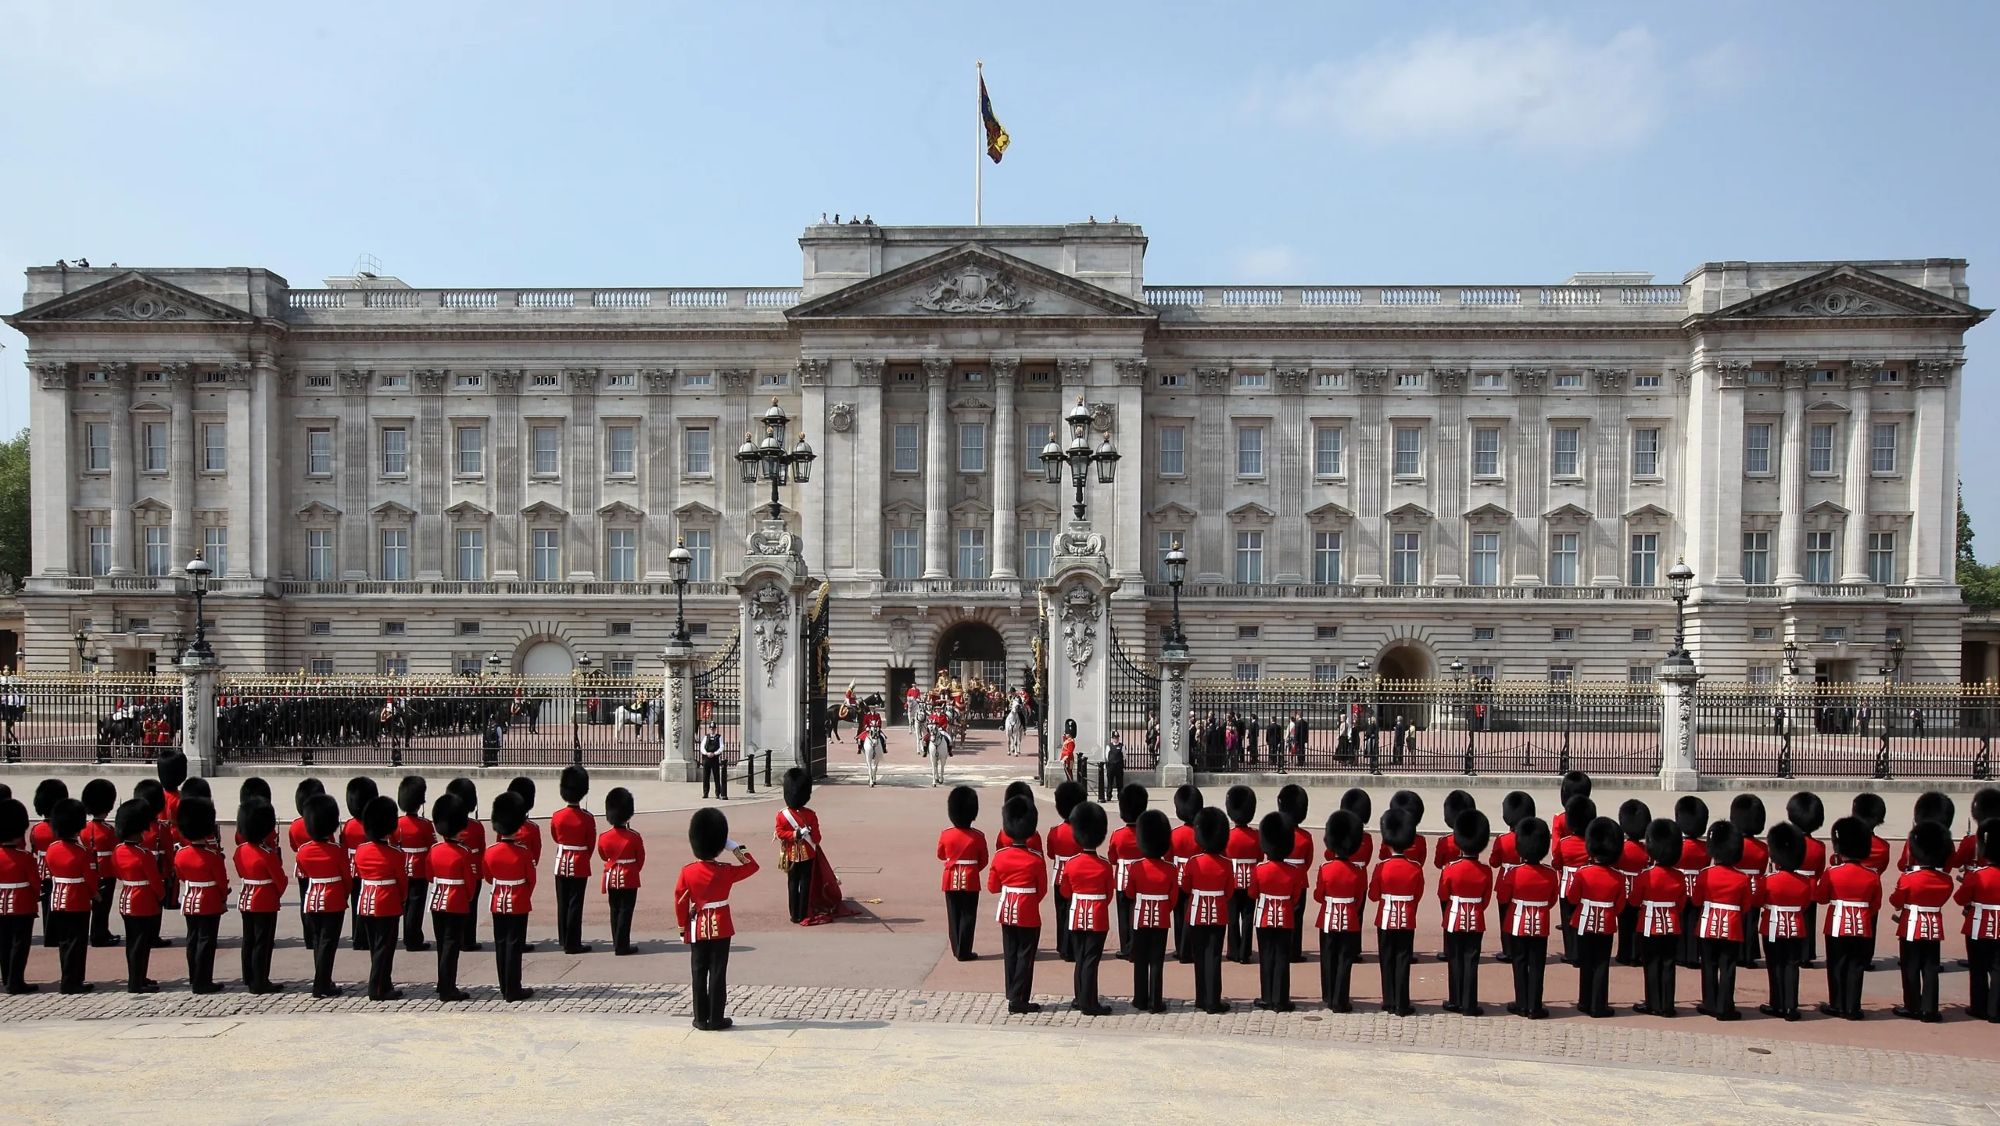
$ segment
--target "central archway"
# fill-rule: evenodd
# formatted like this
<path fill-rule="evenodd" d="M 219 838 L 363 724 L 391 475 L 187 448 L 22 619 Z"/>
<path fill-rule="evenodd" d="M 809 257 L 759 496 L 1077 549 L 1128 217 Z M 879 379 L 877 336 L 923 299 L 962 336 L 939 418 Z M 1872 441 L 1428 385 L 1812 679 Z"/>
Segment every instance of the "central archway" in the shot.
<path fill-rule="evenodd" d="M 967 620 L 954 624 L 939 635 L 929 679 L 934 683 L 938 670 L 945 670 L 967 689 L 967 701 L 977 722 L 988 722 L 997 716 L 1008 680 L 1005 640 L 994 627 L 981 621 Z"/>
<path fill-rule="evenodd" d="M 1376 675 L 1385 680 L 1428 680 L 1434 676 L 1434 667 L 1430 654 L 1422 647 L 1413 643 L 1399 643 L 1385 650 L 1377 660 Z"/>
<path fill-rule="evenodd" d="M 521 673 L 528 676 L 565 676 L 575 669 L 574 659 L 566 646 L 559 642 L 551 641 L 542 641 L 528 648 L 521 656 L 519 666 Z"/>

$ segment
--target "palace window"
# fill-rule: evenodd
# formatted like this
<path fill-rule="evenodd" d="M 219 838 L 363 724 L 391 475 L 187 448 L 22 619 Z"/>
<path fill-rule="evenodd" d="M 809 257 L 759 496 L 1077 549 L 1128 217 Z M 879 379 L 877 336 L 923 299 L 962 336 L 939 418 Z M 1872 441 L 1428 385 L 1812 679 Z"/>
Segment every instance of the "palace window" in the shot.
<path fill-rule="evenodd" d="M 334 659 L 325 657 L 313 657 L 309 663 L 310 676 L 319 677 L 329 677 L 334 675 L 335 669 Z"/>
<path fill-rule="evenodd" d="M 1343 432 L 1340 426 L 1323 426 L 1314 427 L 1314 472 L 1317 477 L 1339 477 L 1342 473 Z"/>
<path fill-rule="evenodd" d="M 1549 585 L 1563 587 L 1576 586 L 1578 581 L 1579 535 L 1573 532 L 1551 533 L 1549 541 Z"/>
<path fill-rule="evenodd" d="M 1628 585 L 1635 587 L 1651 587 L 1657 585 L 1658 567 L 1658 535 L 1654 533 L 1635 533 L 1630 536 L 1630 555 L 1628 573 Z"/>
<path fill-rule="evenodd" d="M 207 423 L 202 426 L 203 460 L 202 467 L 205 472 L 224 472 L 227 468 L 227 427 L 225 423 Z"/>
<path fill-rule="evenodd" d="M 1422 430 L 1417 427 L 1395 427 L 1393 433 L 1393 446 L 1392 475 L 1399 478 L 1416 478 L 1422 476 Z"/>
<path fill-rule="evenodd" d="M 1834 581 L 1834 533 L 1830 531 L 1808 531 L 1805 535 L 1805 580 L 1814 583 L 1830 583 Z"/>
<path fill-rule="evenodd" d="M 1656 389 L 1662 387 L 1662 377 L 1658 372 L 1652 373 L 1637 373 L 1633 379 L 1633 387 L 1641 389 Z"/>
<path fill-rule="evenodd" d="M 605 579 L 615 582 L 634 582 L 637 578 L 638 530 L 631 528 L 610 528 L 605 531 L 606 553 Z"/>
<path fill-rule="evenodd" d="M 224 526 L 211 526 L 204 528 L 204 560 L 211 565 L 214 578 L 224 578 L 228 572 L 228 528 Z"/>
<path fill-rule="evenodd" d="M 1237 428 L 1237 476 L 1242 477 L 1260 477 L 1264 474 L 1263 441 L 1264 431 L 1262 426 L 1245 426 Z"/>
<path fill-rule="evenodd" d="M 713 534 L 711 529 L 685 529 L 682 536 L 692 556 L 689 577 L 691 582 L 713 582 L 714 565 Z"/>
<path fill-rule="evenodd" d="M 1744 430 L 1744 471 L 1746 475 L 1767 475 L 1772 471 L 1771 452 L 1772 425 L 1768 423 L 1747 423 Z"/>
<path fill-rule="evenodd" d="M 559 581 L 562 575 L 561 562 L 560 530 L 552 528 L 540 528 L 531 530 L 530 567 L 530 577 L 531 581 L 546 582 Z"/>
<path fill-rule="evenodd" d="M 1816 424 L 1810 426 L 1808 458 L 1808 472 L 1815 474 L 1829 474 L 1833 472 L 1835 431 L 1835 424 Z"/>
<path fill-rule="evenodd" d="M 1764 585 L 1770 583 L 1770 533 L 1765 531 L 1752 531 L 1742 533 L 1742 569 L 1744 582 L 1749 585 Z"/>
<path fill-rule="evenodd" d="M 1162 477 L 1179 477 L 1185 475 L 1185 457 L 1186 429 L 1183 425 L 1162 426 L 1159 433 L 1159 448 L 1158 471 Z"/>
<path fill-rule="evenodd" d="M 1166 562 L 1167 555 L 1182 542 L 1182 533 L 1178 531 L 1160 531 L 1156 533 L 1155 572 L 1155 581 L 1162 584 L 1170 582 L 1172 577 Z"/>
<path fill-rule="evenodd" d="M 1341 583 L 1342 532 L 1314 532 L 1313 549 L 1313 580 L 1315 584 L 1332 585 Z"/>
<path fill-rule="evenodd" d="M 1235 679 L 1239 682 L 1254 682 L 1260 678 L 1260 665 L 1255 662 L 1236 662 L 1235 667 Z"/>
<path fill-rule="evenodd" d="M 110 443 L 109 438 L 110 424 L 99 422 L 84 423 L 84 444 L 85 450 L 84 467 L 86 471 L 108 471 L 111 467 Z M 164 465 L 164 452 L 161 460 Z"/>
<path fill-rule="evenodd" d="M 1557 427 L 1552 432 L 1551 459 L 1551 476 L 1561 479 L 1572 479 L 1580 476 L 1580 427 Z"/>
<path fill-rule="evenodd" d="M 1475 478 L 1497 478 L 1500 474 L 1500 430 L 1495 427 L 1481 427 L 1474 430 L 1472 473 Z"/>
<path fill-rule="evenodd" d="M 1505 376 L 1503 372 L 1497 371 L 1483 371 L 1474 373 L 1472 377 L 1472 386 L 1479 390 L 1499 390 L 1505 388 Z"/>
<path fill-rule="evenodd" d="M 1892 584 L 1897 582 L 1896 551 L 1896 532 L 1870 532 L 1868 536 L 1868 564 L 1870 581 L 1879 584 Z"/>
<path fill-rule="evenodd" d="M 1469 570 L 1468 581 L 1472 586 L 1497 586 L 1499 577 L 1499 532 L 1474 532 L 1470 538 Z"/>
<path fill-rule="evenodd" d="M 306 532 L 306 578 L 310 581 L 331 581 L 334 576 L 334 533 L 330 530 L 313 529 Z"/>
<path fill-rule="evenodd" d="M 922 549 L 919 529 L 909 528 L 890 529 L 886 578 L 898 580 L 914 580 L 921 576 L 921 565 Z"/>
<path fill-rule="evenodd" d="M 532 451 L 531 474 L 541 477 L 554 477 L 560 474 L 561 438 L 560 426 L 540 425 L 532 428 L 531 439 Z"/>
<path fill-rule="evenodd" d="M 458 476 L 480 476 L 484 470 L 484 434 L 482 426 L 462 426 L 456 428 L 455 435 L 456 440 L 454 470 Z"/>
<path fill-rule="evenodd" d="M 408 675 L 408 659 L 405 654 L 385 653 L 379 656 L 378 665 L 380 674 L 386 676 L 403 677 Z"/>
<path fill-rule="evenodd" d="M 1495 627 L 1487 626 L 1479 626 L 1473 628 L 1473 641 L 1495 641 Z"/>
<path fill-rule="evenodd" d="M 958 426 L 959 450 L 959 472 L 966 474 L 978 474 L 986 472 L 986 427 L 984 423 L 963 423 Z"/>
<path fill-rule="evenodd" d="M 1553 377 L 1553 386 L 1557 389 L 1581 389 L 1584 385 L 1584 378 L 1581 372 L 1558 372 Z"/>
<path fill-rule="evenodd" d="M 381 550 L 380 578 L 386 581 L 407 581 L 411 578 L 410 534 L 408 528 L 384 528 L 380 532 Z"/>
<path fill-rule="evenodd" d="M 163 423 L 146 423 L 141 425 L 142 471 L 149 473 L 165 473 L 169 471 L 169 439 L 168 426 Z M 104 467 L 109 467 L 108 455 Z"/>
<path fill-rule="evenodd" d="M 173 574 L 174 568 L 170 543 L 170 528 L 162 525 L 148 525 L 143 530 L 144 574 L 150 577 L 166 577 Z"/>
<path fill-rule="evenodd" d="M 408 447 L 408 430 L 403 427 L 385 427 L 380 432 L 381 473 L 385 476 L 396 477 L 406 476 L 409 468 Z"/>
<path fill-rule="evenodd" d="M 1392 536 L 1390 583 L 1394 585 L 1417 585 L 1421 580 L 1421 532 L 1395 532 Z"/>
<path fill-rule="evenodd" d="M 1239 388 L 1246 389 L 1262 389 L 1269 387 L 1269 376 L 1267 372 L 1257 371 L 1246 371 L 1237 373 L 1235 385 Z"/>
<path fill-rule="evenodd" d="M 315 427 L 307 429 L 307 475 L 314 477 L 327 477 L 333 474 L 333 434 L 331 429 L 326 427 Z"/>
<path fill-rule="evenodd" d="M 1026 529 L 1021 532 L 1022 544 L 1021 574 L 1024 579 L 1038 580 L 1047 577 L 1051 569 L 1053 529 Z"/>
<path fill-rule="evenodd" d="M 1242 584 L 1258 584 L 1263 582 L 1263 531 L 1248 530 L 1235 533 L 1235 582 Z"/>
<path fill-rule="evenodd" d="M 1027 476 L 1040 477 L 1043 471 L 1040 455 L 1052 437 L 1053 427 L 1048 423 L 1028 423 L 1023 426 L 1022 443 L 1022 453 L 1018 462 Z"/>
<path fill-rule="evenodd" d="M 478 581 L 486 579 L 485 530 L 478 528 L 460 528 L 455 530 L 456 552 L 456 578 L 462 581 Z"/>
<path fill-rule="evenodd" d="M 704 425 L 683 428 L 683 474 L 693 477 L 705 477 L 712 475 L 712 430 Z"/>
<path fill-rule="evenodd" d="M 893 473 L 913 474 L 919 472 L 920 464 L 919 444 L 920 438 L 918 425 L 907 423 L 895 424 L 892 431 L 893 449 Z"/>
<path fill-rule="evenodd" d="M 1873 423 L 1871 439 L 1871 472 L 1881 474 L 1894 474 L 1897 470 L 1898 423 Z"/>
<path fill-rule="evenodd" d="M 986 531 L 982 528 L 962 528 L 957 531 L 957 579 L 984 579 L 990 577 L 990 566 L 987 552 Z"/>
<path fill-rule="evenodd" d="M 86 529 L 86 556 L 85 565 L 86 573 L 91 576 L 108 576 L 112 563 L 112 552 L 111 529 L 108 525 L 89 525 Z"/>
<path fill-rule="evenodd" d="M 1652 478 L 1660 475 L 1659 463 L 1661 431 L 1657 428 L 1639 428 L 1632 431 L 1632 476 L 1640 478 Z"/>
<path fill-rule="evenodd" d="M 614 425 L 607 428 L 607 475 L 614 477 L 633 477 L 636 473 L 636 428 L 630 425 Z"/>
<path fill-rule="evenodd" d="M 483 385 L 483 374 L 475 372 L 471 373 L 454 373 L 454 385 L 455 389 L 470 390 L 480 389 Z"/>

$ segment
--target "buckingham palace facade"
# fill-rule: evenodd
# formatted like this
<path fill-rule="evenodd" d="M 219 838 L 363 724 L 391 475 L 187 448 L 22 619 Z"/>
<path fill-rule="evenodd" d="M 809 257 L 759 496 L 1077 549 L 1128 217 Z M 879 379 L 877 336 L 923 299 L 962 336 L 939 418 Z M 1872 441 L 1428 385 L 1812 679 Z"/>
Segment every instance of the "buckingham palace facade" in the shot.
<path fill-rule="evenodd" d="M 1173 611 L 1159 560 L 1177 542 L 1191 557 L 1180 603 L 1198 677 L 1440 676 L 1451 662 L 1495 678 L 1645 678 L 1670 643 L 1675 613 L 1664 575 L 1681 558 L 1697 575 L 1686 610 L 1691 650 L 1710 676 L 1773 681 L 1788 658 L 1818 680 L 1959 680 L 1962 608 L 1953 573 L 1963 334 L 1979 321 L 1960 259 L 1705 263 L 1667 286 L 1646 275 L 1583 274 L 1549 285 L 1161 286 L 1144 278 L 1145 234 L 1131 223 L 909 228 L 826 222 L 805 230 L 800 287 L 427 289 L 365 274 L 305 290 L 258 268 L 32 268 L 15 326 L 30 338 L 34 566 L 24 592 L 26 669 L 149 668 L 194 627 L 182 566 L 199 549 L 215 569 L 208 615 L 222 660 L 237 671 L 441 674 L 489 669 L 655 673 L 676 612 L 666 555 L 683 540 L 695 558 L 685 600 L 698 647 L 721 648 L 736 630 L 735 573 L 767 487 L 740 481 L 733 454 L 774 398 L 820 455 L 812 481 L 780 495 L 813 573 L 831 582 L 832 682 L 893 690 L 946 664 L 1014 683 L 1032 662 L 1038 587 L 1072 491 L 1046 482 L 1040 453 L 1079 398 L 1122 458 L 1116 479 L 1085 494 L 1114 572 L 1116 643 L 1143 660 Z"/>

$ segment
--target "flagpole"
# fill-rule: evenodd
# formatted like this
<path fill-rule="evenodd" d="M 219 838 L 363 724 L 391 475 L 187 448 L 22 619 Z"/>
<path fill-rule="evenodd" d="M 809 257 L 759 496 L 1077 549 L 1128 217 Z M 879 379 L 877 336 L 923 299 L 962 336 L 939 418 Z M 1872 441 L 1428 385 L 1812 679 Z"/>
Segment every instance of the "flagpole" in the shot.
<path fill-rule="evenodd" d="M 983 88 L 983 60 L 976 60 L 975 133 L 976 137 L 975 152 L 975 226 L 982 225 L 983 163 L 985 153 L 985 137 L 983 109 L 980 92 Z"/>

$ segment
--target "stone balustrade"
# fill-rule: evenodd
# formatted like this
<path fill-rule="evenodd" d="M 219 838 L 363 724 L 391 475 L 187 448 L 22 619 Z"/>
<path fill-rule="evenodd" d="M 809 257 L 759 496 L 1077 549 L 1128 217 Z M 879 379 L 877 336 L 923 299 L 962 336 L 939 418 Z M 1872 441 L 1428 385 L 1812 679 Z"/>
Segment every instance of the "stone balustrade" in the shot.
<path fill-rule="evenodd" d="M 1242 286 L 1175 286 L 1145 287 L 1145 301 L 1163 311 L 1265 308 L 1490 309 L 1536 309 L 1549 310 L 1619 308 L 1649 319 L 1679 317 L 1686 306 L 1687 292 L 1681 285 L 1577 285 L 1541 286 L 1368 286 L 1340 287 Z"/>
<path fill-rule="evenodd" d="M 701 288 L 509 289 L 299 289 L 288 291 L 286 316 L 291 321 L 337 323 L 346 316 L 363 317 L 380 311 L 473 313 L 624 312 L 667 310 L 720 311 L 781 311 L 801 301 L 800 288 Z"/>

